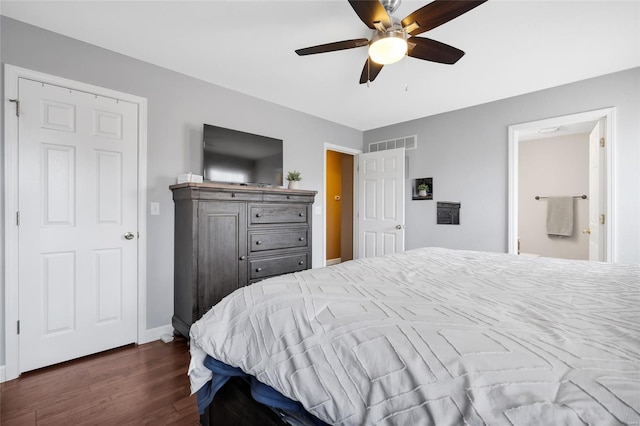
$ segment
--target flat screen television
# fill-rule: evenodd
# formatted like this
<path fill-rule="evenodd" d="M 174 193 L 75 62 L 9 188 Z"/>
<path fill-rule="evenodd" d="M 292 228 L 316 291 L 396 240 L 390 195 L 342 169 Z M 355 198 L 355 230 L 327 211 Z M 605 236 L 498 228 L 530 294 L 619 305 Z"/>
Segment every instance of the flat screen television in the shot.
<path fill-rule="evenodd" d="M 283 185 L 283 141 L 278 139 L 253 134 L 206 124 L 205 123 L 203 135 L 204 142 L 203 169 L 203 176 L 205 180 L 211 182 L 235 184 L 268 187 L 278 187 Z"/>

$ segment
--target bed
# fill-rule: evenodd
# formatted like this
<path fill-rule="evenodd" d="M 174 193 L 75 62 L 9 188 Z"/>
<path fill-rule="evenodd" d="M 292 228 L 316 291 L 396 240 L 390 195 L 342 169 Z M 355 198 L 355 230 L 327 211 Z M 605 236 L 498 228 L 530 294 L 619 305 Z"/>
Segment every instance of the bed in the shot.
<path fill-rule="evenodd" d="M 198 392 L 216 375 L 203 364 L 207 358 L 237 369 L 288 398 L 300 402 L 306 411 L 325 423 L 338 425 L 543 424 L 640 425 L 640 266 L 542 258 L 526 258 L 513 255 L 434 248 L 422 248 L 383 257 L 362 259 L 277 277 L 239 289 L 222 300 L 191 327 L 191 391 Z"/>

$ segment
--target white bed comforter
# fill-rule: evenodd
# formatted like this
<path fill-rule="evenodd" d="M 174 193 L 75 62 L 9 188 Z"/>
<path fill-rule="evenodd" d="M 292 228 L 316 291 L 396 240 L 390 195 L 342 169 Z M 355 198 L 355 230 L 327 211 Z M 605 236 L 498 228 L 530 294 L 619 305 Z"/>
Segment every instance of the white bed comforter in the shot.
<path fill-rule="evenodd" d="M 385 257 L 364 259 L 269 279 L 236 291 L 217 305 L 191 327 L 191 363 L 189 371 L 193 393 L 211 377 L 202 362 L 206 354 L 241 369 L 304 405 L 308 411 L 328 423 L 350 425 L 378 424 L 382 425 L 541 424 L 640 425 L 640 265 L 623 265 L 512 256 L 503 254 L 425 248 Z"/>

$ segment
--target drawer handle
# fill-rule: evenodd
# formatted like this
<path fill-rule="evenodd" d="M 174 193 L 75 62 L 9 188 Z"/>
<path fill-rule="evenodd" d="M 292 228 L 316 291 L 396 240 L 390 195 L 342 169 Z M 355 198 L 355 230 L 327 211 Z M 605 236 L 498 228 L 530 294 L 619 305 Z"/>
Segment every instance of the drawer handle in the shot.
<path fill-rule="evenodd" d="M 236 198 L 236 194 L 234 193 L 232 193 L 231 196 L 232 198 Z"/>
<path fill-rule="evenodd" d="M 289 195 L 287 195 L 287 199 L 291 199 L 291 196 Z"/>
<path fill-rule="evenodd" d="M 300 241 L 304 241 L 305 240 L 304 237 L 300 237 L 299 240 Z"/>
<path fill-rule="evenodd" d="M 304 265 L 304 261 L 299 261 L 298 264 L 300 265 Z"/>
<path fill-rule="evenodd" d="M 261 213 L 257 213 L 256 216 L 258 218 L 262 217 L 262 214 Z"/>
<path fill-rule="evenodd" d="M 240 257 L 239 260 L 245 260 L 246 259 L 246 255 L 245 257 L 244 255 Z"/>
<path fill-rule="evenodd" d="M 304 213 L 299 213 L 300 218 L 301 217 L 304 217 Z"/>
<path fill-rule="evenodd" d="M 256 269 L 256 272 L 259 272 L 263 269 L 260 267 Z"/>
<path fill-rule="evenodd" d="M 262 243 L 262 241 L 258 240 L 257 242 L 256 240 L 256 245 L 261 245 Z"/>

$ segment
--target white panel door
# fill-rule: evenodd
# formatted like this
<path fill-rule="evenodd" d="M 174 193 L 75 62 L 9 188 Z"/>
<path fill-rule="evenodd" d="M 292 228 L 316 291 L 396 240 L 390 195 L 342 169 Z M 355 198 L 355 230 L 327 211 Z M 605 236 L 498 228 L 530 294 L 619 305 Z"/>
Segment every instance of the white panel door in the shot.
<path fill-rule="evenodd" d="M 19 352 L 19 371 L 23 372 L 135 342 L 137 334 L 137 142 L 138 128 L 137 105 L 21 78 L 18 85 L 21 113 L 19 120 L 19 315 L 20 319 Z"/>
<path fill-rule="evenodd" d="M 589 228 L 583 232 L 589 232 L 589 260 L 594 261 L 605 261 L 605 228 L 600 219 L 601 215 L 604 211 L 604 197 L 606 196 L 604 188 L 603 168 L 604 159 L 601 153 L 604 149 L 600 144 L 600 140 L 604 137 L 604 120 L 600 120 L 596 124 L 589 137 Z"/>
<path fill-rule="evenodd" d="M 358 155 L 359 168 L 358 177 L 359 181 L 358 244 L 358 258 L 378 256 L 404 251 L 404 162 L 405 152 L 404 148 L 390 150 L 363 154 Z"/>

